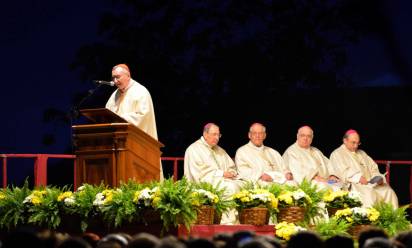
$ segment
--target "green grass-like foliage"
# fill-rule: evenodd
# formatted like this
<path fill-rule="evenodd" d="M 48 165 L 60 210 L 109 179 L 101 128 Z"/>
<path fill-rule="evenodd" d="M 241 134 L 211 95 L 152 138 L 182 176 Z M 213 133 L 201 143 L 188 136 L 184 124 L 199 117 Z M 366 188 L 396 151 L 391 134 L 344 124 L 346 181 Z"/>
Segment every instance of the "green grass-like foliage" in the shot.
<path fill-rule="evenodd" d="M 305 218 L 305 222 L 308 222 L 316 216 L 318 215 L 321 210 L 319 203 L 323 201 L 323 197 L 326 191 L 318 189 L 318 187 L 305 179 L 297 186 L 301 189 L 309 196 L 312 201 L 312 203 L 307 205 L 306 209 Z"/>
<path fill-rule="evenodd" d="M 379 227 L 385 229 L 388 234 L 392 236 L 402 231 L 409 230 L 411 223 L 407 219 L 407 215 L 406 211 L 410 205 L 403 206 L 396 209 L 390 204 L 381 202 L 382 203 L 375 204 L 374 207 L 381 214 L 376 224 Z"/>
<path fill-rule="evenodd" d="M 93 205 L 93 203 L 96 197 L 97 193 L 102 192 L 106 187 L 105 185 L 101 184 L 97 186 L 92 185 L 88 184 L 84 184 L 76 190 L 73 195 L 74 200 L 74 204 L 70 205 L 63 204 L 63 212 L 69 215 L 76 215 L 80 217 L 81 221 L 81 230 L 84 231 L 87 229 L 88 224 L 88 220 L 98 215 L 98 211 L 97 207 Z"/>
<path fill-rule="evenodd" d="M 113 193 L 111 201 L 101 207 L 100 210 L 103 216 L 103 220 L 110 225 L 114 225 L 116 227 L 121 226 L 125 221 L 132 222 L 137 213 L 137 209 L 133 201 L 134 194 L 137 190 L 132 187 L 127 187 L 126 185 L 122 185 L 118 190 L 113 191 Z"/>
<path fill-rule="evenodd" d="M 213 204 L 218 215 L 220 215 L 224 212 L 229 210 L 230 209 L 235 207 L 235 205 L 233 201 L 226 199 L 223 198 L 224 193 L 226 188 L 220 187 L 220 183 L 215 186 L 210 183 L 204 182 L 195 183 L 197 182 L 191 182 L 193 189 L 202 189 L 210 192 L 218 196 L 219 200 L 218 202 Z"/>
<path fill-rule="evenodd" d="M 168 230 L 169 226 L 173 226 L 177 227 L 179 223 L 180 224 L 184 224 L 187 229 L 190 229 L 190 225 L 194 223 L 197 217 L 196 214 L 196 210 L 192 206 L 192 187 L 190 183 L 185 179 L 175 182 L 171 178 L 163 181 L 159 187 L 160 189 L 160 198 L 156 200 L 155 209 L 159 210 L 161 219 L 162 219 L 164 228 Z"/>
<path fill-rule="evenodd" d="M 44 226 L 51 229 L 55 229 L 60 225 L 61 219 L 59 204 L 57 200 L 59 195 L 62 193 L 61 189 L 54 187 L 49 186 L 48 188 L 43 187 L 35 189 L 32 192 L 26 199 L 26 207 L 29 214 L 28 223 L 32 223 L 40 226 Z M 37 196 L 38 202 L 34 201 Z M 31 197 L 32 201 L 29 200 Z"/>
<path fill-rule="evenodd" d="M 27 179 L 24 184 L 22 188 L 12 186 L 11 188 L 7 187 L 8 188 L 0 190 L 0 224 L 1 228 L 5 228 L 9 230 L 10 229 L 22 224 L 25 224 L 27 220 L 26 219 L 27 214 L 25 212 L 25 207 L 23 202 L 26 197 L 31 194 L 31 190 L 29 189 Z"/>
<path fill-rule="evenodd" d="M 323 239 L 327 239 L 333 236 L 338 235 L 349 235 L 347 232 L 350 226 L 350 224 L 346 222 L 342 221 L 338 221 L 334 218 L 329 218 L 331 219 L 322 219 L 315 222 L 315 227 L 314 225 L 313 230 L 319 234 Z"/>

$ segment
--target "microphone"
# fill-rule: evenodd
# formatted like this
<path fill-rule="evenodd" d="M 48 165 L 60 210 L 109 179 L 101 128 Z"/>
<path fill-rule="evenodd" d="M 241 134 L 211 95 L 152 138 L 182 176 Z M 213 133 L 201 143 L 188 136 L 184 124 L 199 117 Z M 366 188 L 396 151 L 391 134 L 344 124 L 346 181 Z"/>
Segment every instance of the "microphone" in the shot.
<path fill-rule="evenodd" d="M 107 85 L 112 86 L 113 86 L 116 84 L 112 81 L 108 81 L 98 80 L 93 80 L 94 83 Z"/>

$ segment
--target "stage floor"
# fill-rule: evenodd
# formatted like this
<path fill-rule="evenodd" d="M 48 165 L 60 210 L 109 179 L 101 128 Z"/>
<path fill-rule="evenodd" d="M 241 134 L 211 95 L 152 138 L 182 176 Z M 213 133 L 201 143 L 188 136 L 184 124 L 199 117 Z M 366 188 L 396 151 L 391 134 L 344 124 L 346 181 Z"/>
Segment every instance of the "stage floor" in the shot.
<path fill-rule="evenodd" d="M 215 234 L 222 233 L 229 233 L 231 234 L 236 232 L 245 230 L 254 232 L 257 235 L 274 236 L 275 232 L 275 225 L 265 225 L 261 226 L 249 225 L 193 225 L 189 233 L 185 227 L 179 224 L 178 231 L 178 238 L 187 238 L 191 237 L 200 238 L 212 238 Z"/>

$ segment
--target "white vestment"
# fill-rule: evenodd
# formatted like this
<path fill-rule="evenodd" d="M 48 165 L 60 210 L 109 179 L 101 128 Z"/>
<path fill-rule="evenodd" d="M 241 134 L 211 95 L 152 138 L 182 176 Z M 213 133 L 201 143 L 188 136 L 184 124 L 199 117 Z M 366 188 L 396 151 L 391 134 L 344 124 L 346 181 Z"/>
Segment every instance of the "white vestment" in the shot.
<path fill-rule="evenodd" d="M 209 146 L 202 136 L 200 139 L 190 145 L 185 151 L 184 166 L 184 175 L 189 181 L 200 182 L 207 182 L 219 187 L 220 188 L 225 188 L 225 192 L 223 196 L 225 199 L 229 199 L 233 194 L 239 191 L 243 183 L 243 181 L 236 179 L 227 179 L 223 177 L 224 172 L 228 171 L 229 172 L 237 173 L 236 167 L 233 161 L 226 151 L 217 145 L 213 147 Z M 222 215 L 221 224 L 236 224 L 238 221 L 236 215 L 236 211 L 233 209 Z"/>
<path fill-rule="evenodd" d="M 118 88 L 114 91 L 106 104 L 106 108 L 117 114 L 128 122 L 135 125 L 155 139 L 158 140 L 156 124 L 154 110 L 151 96 L 149 92 L 145 87 L 134 80 L 130 78 L 130 84 L 126 91 L 122 94 Z M 160 180 L 163 180 L 163 172 L 161 162 L 160 165 Z"/>
<path fill-rule="evenodd" d="M 329 160 L 325 157 L 321 151 L 314 147 L 304 148 L 300 147 L 296 142 L 290 146 L 286 150 L 283 155 L 283 158 L 286 168 L 291 171 L 294 177 L 294 180 L 300 183 L 305 179 L 309 182 L 315 183 L 320 189 L 326 188 L 330 188 L 334 190 L 338 190 L 338 186 L 312 180 L 317 175 L 323 178 L 327 179 L 329 176 L 328 165 L 329 167 Z"/>
<path fill-rule="evenodd" d="M 242 181 L 239 180 L 227 179 L 223 177 L 223 173 L 227 171 L 237 173 L 236 167 L 231 157 L 226 152 L 226 151 L 217 145 L 213 147 L 209 146 L 202 136 L 201 138 L 192 144 L 186 149 L 184 161 L 184 175 L 189 181 L 202 182 L 206 182 L 226 188 L 225 197 L 229 197 L 233 194 L 239 191 Z"/>
<path fill-rule="evenodd" d="M 289 182 L 288 184 L 297 184 L 293 181 L 287 181 L 287 180 L 284 174 L 291 171 L 286 170 L 283 160 L 280 154 L 275 150 L 269 147 L 263 145 L 260 147 L 255 146 L 252 142 L 247 143 L 249 144 L 244 145 L 237 150 L 235 157 L 235 161 L 240 177 L 244 179 L 249 181 L 256 182 L 261 185 L 266 185 L 269 183 L 260 179 L 262 174 L 266 174 L 270 176 L 275 183 L 283 184 Z"/>
<path fill-rule="evenodd" d="M 378 165 L 364 151 L 359 149 L 355 152 L 349 151 L 343 143 L 341 146 L 333 151 L 330 157 L 330 162 L 332 166 L 336 168 L 339 178 L 343 181 L 351 184 L 351 190 L 358 191 L 361 195 L 362 202 L 368 207 L 381 200 L 392 204 L 396 209 L 398 206 L 398 199 L 395 192 L 393 190 L 389 185 L 385 183 L 382 185 L 371 184 L 365 185 L 360 184 L 359 181 L 361 176 L 365 177 L 368 181 L 376 176 L 382 176 L 383 180 L 385 177 L 379 172 Z"/>

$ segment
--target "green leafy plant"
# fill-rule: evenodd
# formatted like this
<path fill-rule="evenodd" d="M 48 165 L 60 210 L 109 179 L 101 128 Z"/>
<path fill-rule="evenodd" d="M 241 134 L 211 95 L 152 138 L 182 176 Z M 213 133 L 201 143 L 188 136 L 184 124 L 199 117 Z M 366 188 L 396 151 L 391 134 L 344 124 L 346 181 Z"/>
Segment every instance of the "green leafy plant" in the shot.
<path fill-rule="evenodd" d="M 380 218 L 380 214 L 374 207 L 366 208 L 354 207 L 356 208 L 346 208 L 342 210 L 338 210 L 333 218 L 335 218 L 339 221 L 343 221 L 346 222 L 351 225 L 370 224 L 375 224 L 377 223 L 379 218 Z"/>
<path fill-rule="evenodd" d="M 245 208 L 262 207 L 268 208 L 270 210 L 276 210 L 278 206 L 278 199 L 270 192 L 266 189 L 259 188 L 255 189 L 244 189 L 239 192 L 234 194 L 232 197 L 233 200 L 236 205 L 237 210 L 240 211 Z"/>
<path fill-rule="evenodd" d="M 187 229 L 189 229 L 191 224 L 195 223 L 196 217 L 196 212 L 192 205 L 193 198 L 192 197 L 192 187 L 189 182 L 185 179 L 180 180 L 174 183 L 172 179 L 167 179 L 162 182 L 159 186 L 159 193 L 153 199 L 153 204 L 156 210 L 160 212 L 160 216 L 163 222 L 163 226 L 167 231 L 170 226 L 174 226 L 176 227 L 180 224 L 184 224 Z"/>
<path fill-rule="evenodd" d="M 25 208 L 23 201 L 25 200 L 27 196 L 31 194 L 31 190 L 29 189 L 27 179 L 22 187 L 16 187 L 12 186 L 11 188 L 7 187 L 8 188 L 0 190 L 0 224 L 1 228 L 11 229 L 19 225 L 24 224 L 27 222 L 28 215 Z"/>
<path fill-rule="evenodd" d="M 78 188 L 71 196 L 67 197 L 63 200 L 63 204 L 61 206 L 63 210 L 62 212 L 69 215 L 74 215 L 79 217 L 81 221 L 80 226 L 81 230 L 84 231 L 87 229 L 89 220 L 99 215 L 98 204 L 96 200 L 96 196 L 103 191 L 106 187 L 102 184 L 96 186 L 88 184 L 84 184 Z"/>
<path fill-rule="evenodd" d="M 329 218 L 331 219 L 319 219 L 315 221 L 314 226 L 312 229 L 319 234 L 322 238 L 326 239 L 336 235 L 347 235 L 349 236 L 348 232 L 347 232 L 350 226 L 351 225 L 347 222 L 343 221 L 338 221 L 338 220 L 334 218 Z"/>
<path fill-rule="evenodd" d="M 206 182 L 202 182 L 198 183 L 192 182 L 193 190 L 192 196 L 194 196 L 193 203 L 194 207 L 198 207 L 202 205 L 208 205 L 214 207 L 217 214 L 220 215 L 224 212 L 230 209 L 236 207 L 233 201 L 223 198 L 225 189 L 219 186 L 221 185 L 219 184 L 215 186 L 211 184 Z"/>
<path fill-rule="evenodd" d="M 311 200 L 311 203 L 306 205 L 305 218 L 305 222 L 309 222 L 323 210 L 322 203 L 323 205 L 323 197 L 326 191 L 327 190 L 321 190 L 314 184 L 313 184 L 305 179 L 298 185 L 298 189 L 299 188 L 307 194 Z"/>
<path fill-rule="evenodd" d="M 30 195 L 27 196 L 23 202 L 25 205 L 29 214 L 28 223 L 32 223 L 41 226 L 45 226 L 51 229 L 57 228 L 60 224 L 61 220 L 61 216 L 58 199 L 59 195 L 62 193 L 61 189 L 54 187 L 48 186 L 50 187 L 44 187 L 33 190 Z"/>
<path fill-rule="evenodd" d="M 326 205 L 326 207 L 331 208 L 349 208 L 358 207 L 362 206 L 362 203 L 360 199 L 360 195 L 358 193 L 354 192 L 344 191 L 345 190 L 336 191 L 328 190 L 323 197 L 323 199 Z"/>
<path fill-rule="evenodd" d="M 117 227 L 121 225 L 126 221 L 131 223 L 136 215 L 137 209 L 133 201 L 133 198 L 136 191 L 133 188 L 123 187 L 113 190 L 107 191 L 106 196 L 106 201 L 100 207 L 100 211 L 106 223 L 110 223 L 108 224 Z"/>
<path fill-rule="evenodd" d="M 407 215 L 406 210 L 408 209 L 409 205 L 408 205 L 395 209 L 391 204 L 382 202 L 381 203 L 375 204 L 374 207 L 380 214 L 380 216 L 376 223 L 377 226 L 386 230 L 388 234 L 392 236 L 402 231 L 409 230 L 411 223 L 407 219 Z"/>

